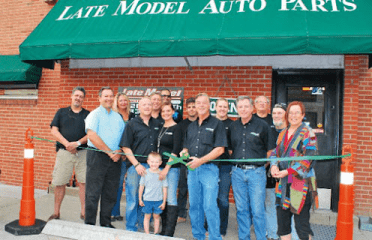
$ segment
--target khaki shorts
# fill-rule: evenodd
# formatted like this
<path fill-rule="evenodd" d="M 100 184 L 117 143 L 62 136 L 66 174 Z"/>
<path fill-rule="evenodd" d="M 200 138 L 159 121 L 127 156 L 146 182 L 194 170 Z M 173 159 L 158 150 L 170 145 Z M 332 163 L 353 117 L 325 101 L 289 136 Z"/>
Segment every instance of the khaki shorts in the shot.
<path fill-rule="evenodd" d="M 57 153 L 55 167 L 54 167 L 52 184 L 55 186 L 61 186 L 67 184 L 71 178 L 73 173 L 73 169 L 75 168 L 75 172 L 76 178 L 79 183 L 85 183 L 86 179 L 86 158 L 87 150 L 82 150 L 78 151 L 77 155 L 71 153 L 64 149 L 60 149 Z"/>

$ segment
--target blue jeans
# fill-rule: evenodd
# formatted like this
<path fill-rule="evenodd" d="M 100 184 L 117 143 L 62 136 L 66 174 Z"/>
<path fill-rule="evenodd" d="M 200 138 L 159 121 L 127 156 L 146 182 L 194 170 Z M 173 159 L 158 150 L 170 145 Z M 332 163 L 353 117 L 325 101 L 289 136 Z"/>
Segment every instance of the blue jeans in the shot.
<path fill-rule="evenodd" d="M 180 168 L 171 168 L 168 173 L 167 176 L 168 183 L 167 200 L 167 204 L 173 206 L 177 206 L 177 191 L 179 179 L 180 172 Z"/>
<path fill-rule="evenodd" d="M 266 230 L 268 239 L 269 238 L 277 239 L 279 238 L 277 234 L 278 227 L 277 222 L 276 206 L 275 203 L 276 197 L 275 192 L 275 188 L 266 188 L 265 210 L 266 224 L 267 229 Z"/>
<path fill-rule="evenodd" d="M 137 224 L 139 228 L 143 228 L 144 215 L 142 212 L 142 208 L 139 204 L 139 199 L 138 194 L 139 184 L 141 176 L 137 172 L 134 166 L 130 166 L 127 172 L 127 176 L 125 180 L 126 192 L 126 230 L 131 231 L 138 231 Z M 149 168 L 149 165 L 146 163 L 141 163 L 145 168 Z"/>
<path fill-rule="evenodd" d="M 248 170 L 244 170 L 235 166 L 232 169 L 232 184 L 237 211 L 238 232 L 240 240 L 250 240 L 250 228 L 253 218 L 253 222 L 256 238 L 259 239 L 266 239 L 265 205 L 266 173 L 264 166 L 254 169 Z"/>
<path fill-rule="evenodd" d="M 221 240 L 220 227 L 219 210 L 217 204 L 218 188 L 219 170 L 217 166 L 213 164 L 204 164 L 193 171 L 189 170 L 188 173 L 188 184 L 190 207 L 189 214 L 191 222 L 193 237 L 198 240 L 205 240 L 204 217 L 205 215 L 208 223 L 209 240 Z"/>
<path fill-rule="evenodd" d="M 231 184 L 231 175 L 232 165 L 220 165 L 219 168 L 219 188 L 218 201 L 218 205 L 220 212 L 220 231 L 221 235 L 226 235 L 226 231 L 228 226 L 229 210 L 229 195 Z"/>
<path fill-rule="evenodd" d="M 124 161 L 122 161 L 121 168 L 121 172 L 120 177 L 119 186 L 117 194 L 117 199 L 115 204 L 112 210 L 111 215 L 112 216 L 120 216 L 120 203 L 123 191 L 123 187 L 124 177 L 126 173 L 126 162 Z"/>

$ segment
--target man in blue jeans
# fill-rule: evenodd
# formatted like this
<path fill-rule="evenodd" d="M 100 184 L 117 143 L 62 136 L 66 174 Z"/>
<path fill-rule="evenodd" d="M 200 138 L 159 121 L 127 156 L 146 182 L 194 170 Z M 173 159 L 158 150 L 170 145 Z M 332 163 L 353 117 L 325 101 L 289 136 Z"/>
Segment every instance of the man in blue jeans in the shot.
<path fill-rule="evenodd" d="M 229 214 L 229 195 L 231 184 L 231 172 L 232 166 L 230 162 L 224 161 L 226 162 L 220 162 L 219 167 L 219 188 L 218 201 L 218 205 L 220 212 L 220 232 L 222 236 L 225 236 L 227 231 Z M 226 133 L 228 134 L 228 130 L 230 126 L 233 121 L 228 118 L 228 114 L 229 106 L 228 102 L 225 98 L 221 98 L 216 101 L 216 118 L 220 120 L 224 125 Z M 229 153 L 227 148 L 225 148 L 225 152 L 218 158 L 223 159 L 229 159 L 230 157 Z"/>
<path fill-rule="evenodd" d="M 127 161 L 127 176 L 125 181 L 126 197 L 126 230 L 133 231 L 137 231 L 138 227 L 142 228 L 143 222 L 143 215 L 139 206 L 139 198 L 138 194 L 140 178 L 146 173 L 146 168 L 148 168 L 147 159 L 147 155 L 151 152 L 156 151 L 156 143 L 161 126 L 161 122 L 151 116 L 152 110 L 152 104 L 150 98 L 144 96 L 139 102 L 138 106 L 140 114 L 139 116 L 130 120 L 127 124 L 122 137 L 120 144 L 129 161 Z"/>
<path fill-rule="evenodd" d="M 187 212 L 186 206 L 187 204 L 187 195 L 188 191 L 187 182 L 187 169 L 185 165 L 181 165 L 180 171 L 180 175 L 178 188 L 178 190 L 179 188 L 177 201 L 178 205 L 178 218 L 177 223 L 179 223 L 186 222 Z M 186 100 L 186 110 L 188 117 L 179 123 L 180 126 L 182 130 L 182 135 L 184 136 L 188 127 L 190 123 L 194 122 L 197 118 L 197 114 L 195 104 L 195 99 L 196 98 L 192 97 Z M 182 145 L 180 146 L 183 146 L 183 136 L 182 139 Z"/>
<path fill-rule="evenodd" d="M 210 104 L 209 96 L 204 93 L 196 95 L 195 104 L 198 115 L 198 119 L 190 124 L 186 132 L 184 139 L 184 148 L 181 153 L 189 153 L 191 161 L 187 165 L 191 168 L 196 170 L 188 170 L 188 184 L 190 207 L 189 213 L 191 222 L 193 237 L 198 240 L 205 240 L 204 216 L 206 216 L 208 226 L 209 240 L 221 240 L 220 227 L 220 221 L 219 210 L 217 204 L 219 173 L 218 166 L 212 161 L 217 158 L 224 152 L 224 148 L 227 147 L 227 142 L 226 133 L 222 122 L 209 114 Z"/>
<path fill-rule="evenodd" d="M 264 166 L 265 162 L 259 160 L 267 157 L 268 153 L 275 148 L 275 140 L 269 125 L 264 121 L 256 117 L 252 117 L 253 107 L 253 102 L 251 98 L 247 96 L 241 96 L 237 98 L 237 109 L 240 119 L 232 123 L 229 129 L 229 145 L 231 149 L 231 159 L 250 159 L 243 162 L 235 162 L 232 171 L 232 184 L 237 211 L 238 233 L 241 240 L 250 240 L 250 227 L 253 219 L 255 234 L 257 239 L 266 239 L 265 204 L 266 171 Z"/>

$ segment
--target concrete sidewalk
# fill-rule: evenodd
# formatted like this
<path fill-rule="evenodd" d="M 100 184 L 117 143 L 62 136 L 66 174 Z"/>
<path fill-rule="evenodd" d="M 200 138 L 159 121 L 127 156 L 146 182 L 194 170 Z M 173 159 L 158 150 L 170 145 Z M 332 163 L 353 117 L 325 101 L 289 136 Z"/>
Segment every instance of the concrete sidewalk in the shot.
<path fill-rule="evenodd" d="M 66 239 L 73 239 L 75 238 L 54 237 L 50 235 L 43 234 L 24 236 L 16 236 L 4 231 L 4 226 L 13 221 L 19 219 L 20 203 L 22 187 L 11 186 L 0 184 L 0 239 L 3 240 L 25 239 L 23 240 Z M 80 203 L 76 193 L 78 188 L 69 188 L 62 205 L 61 212 L 61 219 L 60 224 L 76 223 L 73 226 L 80 231 L 86 231 L 87 228 L 92 226 L 83 225 L 83 221 L 80 218 Z M 46 190 L 35 190 L 36 214 L 36 218 L 46 221 L 53 212 L 54 198 L 54 194 L 48 194 Z M 338 214 L 323 210 L 312 213 L 311 220 L 312 224 L 318 224 L 335 226 Z M 238 239 L 236 215 L 235 205 L 231 203 L 229 225 L 225 240 L 234 240 Z M 175 233 L 175 238 L 188 239 L 192 239 L 191 226 L 188 218 L 187 222 L 178 224 Z M 372 232 L 366 231 L 360 231 L 358 228 L 358 218 L 354 216 L 354 240 L 365 240 L 372 239 Z M 114 231 L 121 231 L 125 229 L 125 221 L 123 222 L 114 222 L 112 223 L 118 230 Z M 121 212 L 125 214 L 125 202 L 123 201 L 121 205 Z M 140 235 L 145 237 L 140 239 L 155 239 L 154 236 L 144 235 Z M 323 240 L 323 237 L 315 235 L 315 239 Z M 96 229 L 104 229 L 97 226 L 93 232 L 101 232 Z M 105 233 L 112 232 L 112 229 L 105 229 Z M 253 232 L 252 239 L 255 239 Z M 123 200 L 126 198 L 123 196 Z M 54 220 L 54 222 L 59 220 Z"/>

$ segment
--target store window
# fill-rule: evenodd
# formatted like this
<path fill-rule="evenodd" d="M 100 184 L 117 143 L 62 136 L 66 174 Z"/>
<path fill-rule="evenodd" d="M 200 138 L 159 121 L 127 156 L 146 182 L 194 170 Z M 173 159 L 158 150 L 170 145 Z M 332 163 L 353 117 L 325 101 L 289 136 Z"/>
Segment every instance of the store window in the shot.
<path fill-rule="evenodd" d="M 287 87 L 288 97 L 288 102 L 296 101 L 300 101 L 304 103 L 306 110 L 305 117 L 303 121 L 307 124 L 313 129 L 315 133 L 324 133 L 324 122 L 325 116 L 324 118 L 325 108 L 325 97 L 326 89 L 324 86 L 308 87 L 301 87 L 295 86 L 297 87 Z"/>

